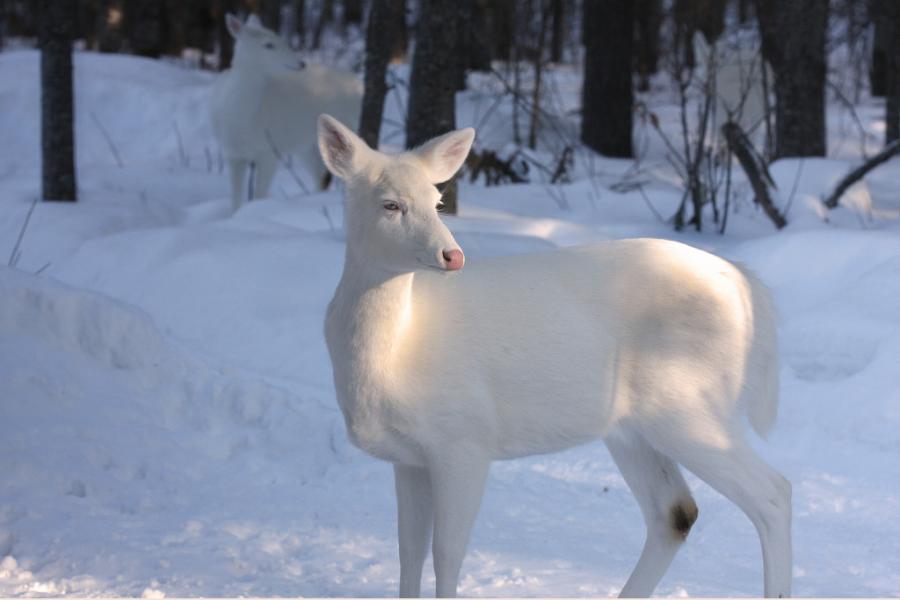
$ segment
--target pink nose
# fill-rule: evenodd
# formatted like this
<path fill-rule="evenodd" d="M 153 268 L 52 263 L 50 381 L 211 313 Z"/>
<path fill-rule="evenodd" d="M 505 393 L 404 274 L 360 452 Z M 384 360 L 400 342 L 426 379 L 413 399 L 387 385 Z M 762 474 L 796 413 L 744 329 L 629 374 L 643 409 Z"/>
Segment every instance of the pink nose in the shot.
<path fill-rule="evenodd" d="M 462 268 L 465 262 L 465 258 L 463 252 L 459 249 L 454 249 L 450 250 L 443 250 L 442 254 L 445 261 L 445 268 L 450 271 L 458 270 Z"/>

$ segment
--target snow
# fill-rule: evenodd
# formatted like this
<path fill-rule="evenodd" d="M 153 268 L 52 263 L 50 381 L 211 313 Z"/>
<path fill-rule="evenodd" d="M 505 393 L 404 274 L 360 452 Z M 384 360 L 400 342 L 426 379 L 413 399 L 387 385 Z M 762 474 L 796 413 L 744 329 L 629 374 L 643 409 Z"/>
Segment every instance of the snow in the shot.
<path fill-rule="evenodd" d="M 227 217 L 228 189 L 205 113 L 212 75 L 156 61 L 79 52 L 75 60 L 80 201 L 75 206 L 40 202 L 34 209 L 15 268 L 0 268 L 0 596 L 82 595 L 173 596 L 395 595 L 399 577 L 391 468 L 350 446 L 336 402 L 320 326 L 343 261 L 342 202 L 338 191 L 301 195 L 290 173 L 279 171 L 270 197 Z M 640 193 L 611 191 L 631 162 L 579 157 L 573 184 L 492 187 L 463 183 L 461 216 L 445 218 L 470 260 L 614 238 L 656 236 L 679 239 L 748 265 L 771 287 L 779 311 L 782 358 L 781 412 L 769 439 L 754 446 L 794 483 L 795 594 L 825 596 L 900 595 L 900 317 L 900 162 L 886 163 L 853 189 L 844 207 L 825 212 L 819 198 L 862 157 L 837 126 L 834 158 L 777 161 L 771 168 L 791 225 L 779 233 L 746 198 L 737 205 L 726 234 L 677 232 L 655 218 Z M 622 586 L 643 544 L 643 525 L 637 506 L 603 445 L 595 443 L 562 453 L 494 464 L 463 570 L 460 593 L 474 596 L 615 595 Z M 701 517 L 656 592 L 664 596 L 755 595 L 761 593 L 761 558 L 755 531 L 738 509 L 689 475 Z M 37 53 L 0 53 L 0 257 L 9 257 L 39 187 Z M 659 214 L 672 215 L 681 194 L 667 182 L 661 146 L 648 135 L 644 192 Z M 484 120 L 492 87 L 475 79 L 475 89 L 460 95 L 460 126 Z M 509 105 L 502 104 L 489 119 L 478 143 L 495 149 L 508 141 Z M 552 73 L 564 105 L 572 104 L 578 90 L 571 68 Z M 866 100 L 859 113 L 873 137 L 883 125 L 876 103 Z M 665 119 L 674 115 L 665 93 L 647 98 Z M 401 99 L 390 98 L 387 117 L 396 121 Z M 428 560 L 424 592 L 434 591 Z M 833 108 L 829 123 L 846 118 Z M 386 126 L 388 144 L 400 141 Z"/>

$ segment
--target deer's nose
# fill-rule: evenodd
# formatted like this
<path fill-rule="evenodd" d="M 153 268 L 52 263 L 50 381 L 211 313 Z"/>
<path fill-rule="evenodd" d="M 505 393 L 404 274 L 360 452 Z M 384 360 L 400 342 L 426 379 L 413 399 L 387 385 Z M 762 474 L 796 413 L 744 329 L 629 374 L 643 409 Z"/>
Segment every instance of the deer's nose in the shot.
<path fill-rule="evenodd" d="M 445 263 L 446 270 L 453 271 L 461 269 L 466 261 L 463 252 L 459 249 L 452 249 L 450 250 L 443 250 L 442 253 Z"/>

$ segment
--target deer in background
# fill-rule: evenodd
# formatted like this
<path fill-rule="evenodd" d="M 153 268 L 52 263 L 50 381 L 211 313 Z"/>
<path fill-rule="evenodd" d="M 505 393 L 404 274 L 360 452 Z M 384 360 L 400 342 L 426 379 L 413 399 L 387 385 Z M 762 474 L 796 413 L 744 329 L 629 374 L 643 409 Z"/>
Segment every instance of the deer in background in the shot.
<path fill-rule="evenodd" d="M 326 172 L 316 147 L 316 116 L 326 110 L 352 122 L 358 121 L 363 86 L 354 74 L 302 61 L 283 39 L 263 26 L 256 15 L 251 15 L 245 23 L 229 13 L 226 17 L 227 28 L 236 41 L 232 67 L 218 77 L 213 90 L 211 105 L 212 124 L 228 164 L 233 212 L 237 211 L 245 198 L 265 197 L 282 157 L 296 154 L 305 168 L 324 184 Z M 244 187 L 253 166 L 253 184 L 248 194 Z"/>
<path fill-rule="evenodd" d="M 492 461 L 556 451 L 602 438 L 636 498 L 646 522 L 646 540 L 640 559 L 621 591 L 622 597 L 651 595 L 699 513 L 678 466 L 684 466 L 740 507 L 757 528 L 762 548 L 766 596 L 788 596 L 791 589 L 791 483 L 762 461 L 746 440 L 742 414 L 760 436 L 772 426 L 777 413 L 779 374 L 774 313 L 768 292 L 752 275 L 721 258 L 676 242 L 651 239 L 616 241 L 537 254 L 487 259 L 465 266 L 465 255 L 437 214 L 441 196 L 434 184 L 449 180 L 466 158 L 475 135 L 472 128 L 448 133 L 408 152 L 390 156 L 371 149 L 343 124 L 324 114 L 318 120 L 318 142 L 326 167 L 345 182 L 347 243 L 343 273 L 327 312 L 325 330 L 337 396 L 351 442 L 369 454 L 394 464 L 398 512 L 401 597 L 418 596 L 424 560 L 431 544 L 438 597 L 455 596 L 461 566 Z"/>

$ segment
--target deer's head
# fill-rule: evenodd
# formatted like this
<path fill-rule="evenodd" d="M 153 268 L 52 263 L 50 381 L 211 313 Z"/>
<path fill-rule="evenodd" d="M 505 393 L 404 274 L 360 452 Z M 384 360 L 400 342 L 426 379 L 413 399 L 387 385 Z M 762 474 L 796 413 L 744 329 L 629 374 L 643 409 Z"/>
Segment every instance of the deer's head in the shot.
<path fill-rule="evenodd" d="M 475 131 L 470 128 L 451 132 L 435 138 L 416 149 L 396 155 L 388 155 L 374 150 L 345 126 L 328 115 L 320 115 L 318 122 L 318 142 L 323 161 L 332 174 L 342 179 L 346 185 L 346 222 L 349 252 L 357 262 L 391 273 L 400 273 L 423 269 L 454 271 L 463 267 L 464 254 L 438 214 L 441 204 L 441 195 L 435 185 L 450 179 L 463 163 L 473 142 Z"/>
<path fill-rule="evenodd" d="M 274 32 L 264 27 L 256 15 L 250 15 L 246 22 L 242 22 L 239 18 L 231 14 L 226 14 L 226 25 L 235 42 L 233 63 L 237 66 L 256 70 L 264 74 L 272 76 L 282 73 L 287 70 L 300 70 L 304 68 L 304 63 L 284 40 Z"/>

